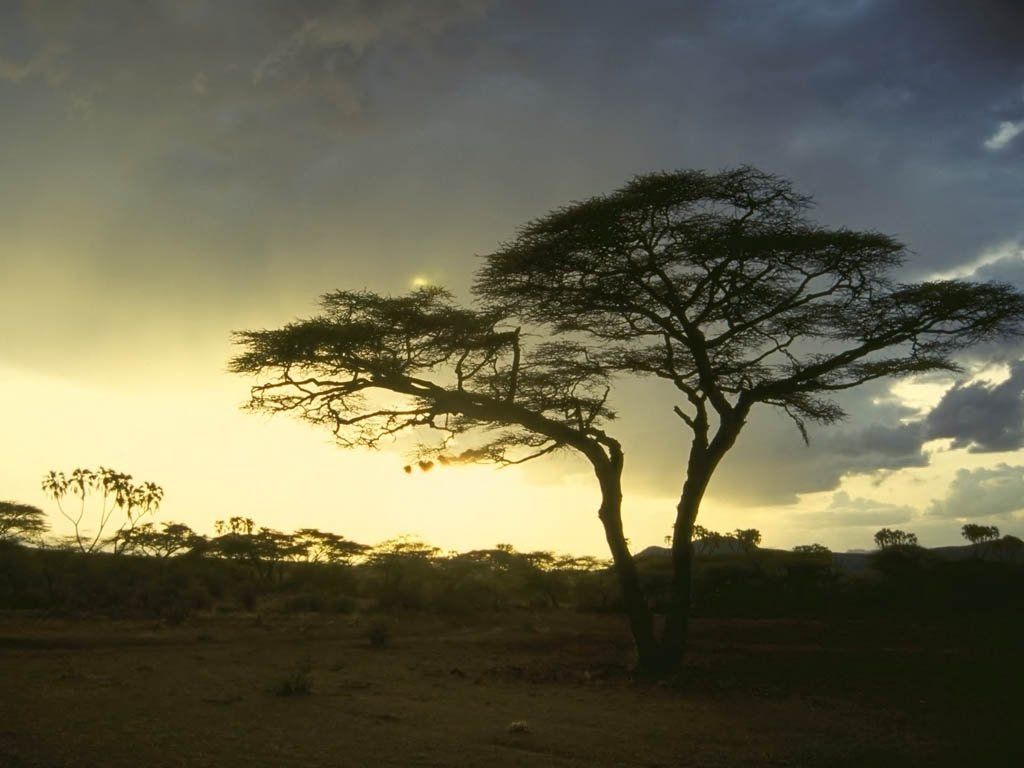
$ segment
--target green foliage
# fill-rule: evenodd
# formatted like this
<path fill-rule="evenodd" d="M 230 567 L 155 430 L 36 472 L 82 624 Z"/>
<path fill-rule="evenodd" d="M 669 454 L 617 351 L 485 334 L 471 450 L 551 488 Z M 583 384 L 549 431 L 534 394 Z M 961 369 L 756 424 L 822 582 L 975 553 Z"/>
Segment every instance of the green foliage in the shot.
<path fill-rule="evenodd" d="M 999 528 L 995 526 L 988 526 L 976 524 L 964 524 L 961 529 L 962 536 L 971 543 L 974 544 L 998 539 L 1000 535 Z"/>
<path fill-rule="evenodd" d="M 827 547 L 821 544 L 815 543 L 810 544 L 794 546 L 792 552 L 800 554 L 831 554 L 831 550 Z"/>
<path fill-rule="evenodd" d="M 12 542 L 37 540 L 48 528 L 43 511 L 35 506 L 8 501 L 0 501 L 0 542 Z"/>
<path fill-rule="evenodd" d="M 310 659 L 306 658 L 298 662 L 281 678 L 270 684 L 267 689 L 274 695 L 284 697 L 303 696 L 312 693 L 312 663 Z"/>
<path fill-rule="evenodd" d="M 874 540 L 879 549 L 886 549 L 898 547 L 914 547 L 918 546 L 918 540 L 915 534 L 896 529 L 883 528 L 876 532 L 874 536 Z"/>

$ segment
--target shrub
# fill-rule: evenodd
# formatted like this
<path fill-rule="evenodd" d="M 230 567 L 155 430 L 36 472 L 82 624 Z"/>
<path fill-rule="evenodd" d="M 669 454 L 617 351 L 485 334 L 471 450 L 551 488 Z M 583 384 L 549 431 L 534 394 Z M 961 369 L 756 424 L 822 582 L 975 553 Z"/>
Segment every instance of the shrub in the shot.
<path fill-rule="evenodd" d="M 391 641 L 391 628 L 389 623 L 382 619 L 377 619 L 371 623 L 367 630 L 366 635 L 368 641 L 371 647 L 380 649 L 388 646 Z"/>
<path fill-rule="evenodd" d="M 275 695 L 285 697 L 307 695 L 312 692 L 312 681 L 310 675 L 313 665 L 308 658 L 300 661 L 283 677 L 269 686 L 269 691 Z"/>

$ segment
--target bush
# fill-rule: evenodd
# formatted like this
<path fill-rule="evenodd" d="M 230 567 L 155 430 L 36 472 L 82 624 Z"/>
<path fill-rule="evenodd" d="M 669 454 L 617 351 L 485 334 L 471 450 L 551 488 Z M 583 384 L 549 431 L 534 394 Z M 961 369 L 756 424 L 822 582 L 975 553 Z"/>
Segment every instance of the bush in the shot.
<path fill-rule="evenodd" d="M 269 685 L 268 690 L 275 695 L 285 697 L 307 695 L 312 692 L 312 681 L 310 675 L 313 666 L 309 659 L 304 659 L 296 664 L 284 677 Z"/>
<path fill-rule="evenodd" d="M 389 623 L 382 619 L 377 619 L 370 624 L 367 630 L 366 635 L 368 642 L 371 647 L 381 649 L 390 645 L 391 639 L 391 628 Z"/>

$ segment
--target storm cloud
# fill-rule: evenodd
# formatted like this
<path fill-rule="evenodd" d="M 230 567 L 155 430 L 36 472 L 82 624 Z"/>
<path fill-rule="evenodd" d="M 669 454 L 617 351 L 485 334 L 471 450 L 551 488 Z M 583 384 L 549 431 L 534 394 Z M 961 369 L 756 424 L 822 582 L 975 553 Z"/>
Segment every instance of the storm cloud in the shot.
<path fill-rule="evenodd" d="M 993 467 L 972 470 L 960 469 L 951 483 L 945 496 L 932 502 L 928 509 L 929 516 L 944 518 L 993 518 L 1006 519 L 1024 508 L 1024 467 L 1001 463 Z"/>
<path fill-rule="evenodd" d="M 1024 284 L 1022 201 L 1024 197 L 1024 6 L 1015 0 L 775 0 L 771 2 L 564 2 L 364 0 L 232 3 L 209 0 L 113 0 L 98 9 L 85 4 L 34 0 L 0 4 L 0 108 L 4 116 L 0 187 L 0 364 L 85 386 L 111 382 L 128 390 L 222 390 L 231 329 L 280 323 L 310 313 L 320 292 L 341 288 L 402 292 L 416 279 L 445 284 L 467 301 L 477 258 L 514 234 L 518 225 L 561 204 L 616 188 L 636 172 L 687 167 L 713 169 L 749 163 L 787 177 L 817 201 L 813 216 L 825 223 L 893 233 L 913 251 L 899 279 L 954 274 Z M 803 493 L 834 490 L 845 477 L 924 467 L 923 442 L 940 434 L 975 452 L 1021 446 L 1020 376 L 1007 385 L 958 385 L 923 423 L 891 399 L 884 383 L 843 395 L 846 423 L 812 431 L 810 448 L 783 415 L 759 410 L 712 482 L 711 494 L 735 504 L 789 504 Z M 686 438 L 670 414 L 677 392 L 644 383 L 619 382 L 613 396 L 623 419 L 612 427 L 626 447 L 628 492 L 674 496 L 680 487 Z M 974 362 L 1016 362 L 1024 349 L 1011 342 L 971 352 Z M 16 455 L 2 457 L 13 472 L 35 477 Z"/>
<path fill-rule="evenodd" d="M 965 448 L 974 453 L 1017 450 L 1024 445 L 1024 363 L 1018 362 L 1012 366 L 1009 378 L 1005 381 L 995 385 L 982 382 L 954 385 L 925 419 L 928 438 L 952 438 L 952 448 Z"/>

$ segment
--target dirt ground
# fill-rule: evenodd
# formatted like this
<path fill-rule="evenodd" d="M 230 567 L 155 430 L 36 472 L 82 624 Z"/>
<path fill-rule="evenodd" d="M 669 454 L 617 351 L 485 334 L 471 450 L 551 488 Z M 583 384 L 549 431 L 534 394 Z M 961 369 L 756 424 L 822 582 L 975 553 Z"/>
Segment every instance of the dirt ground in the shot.
<path fill-rule="evenodd" d="M 0 616 L 0 767 L 263 766 L 748 766 L 1024 765 L 1019 713 L 1022 676 L 1019 638 L 1006 629 L 965 623 L 950 627 L 853 622 L 769 621 L 697 621 L 693 651 L 681 678 L 669 684 L 636 683 L 628 675 L 629 643 L 620 617 L 553 612 L 506 614 L 453 621 L 390 616 L 383 648 L 369 642 L 377 617 L 213 615 L 170 627 L 155 623 Z"/>

